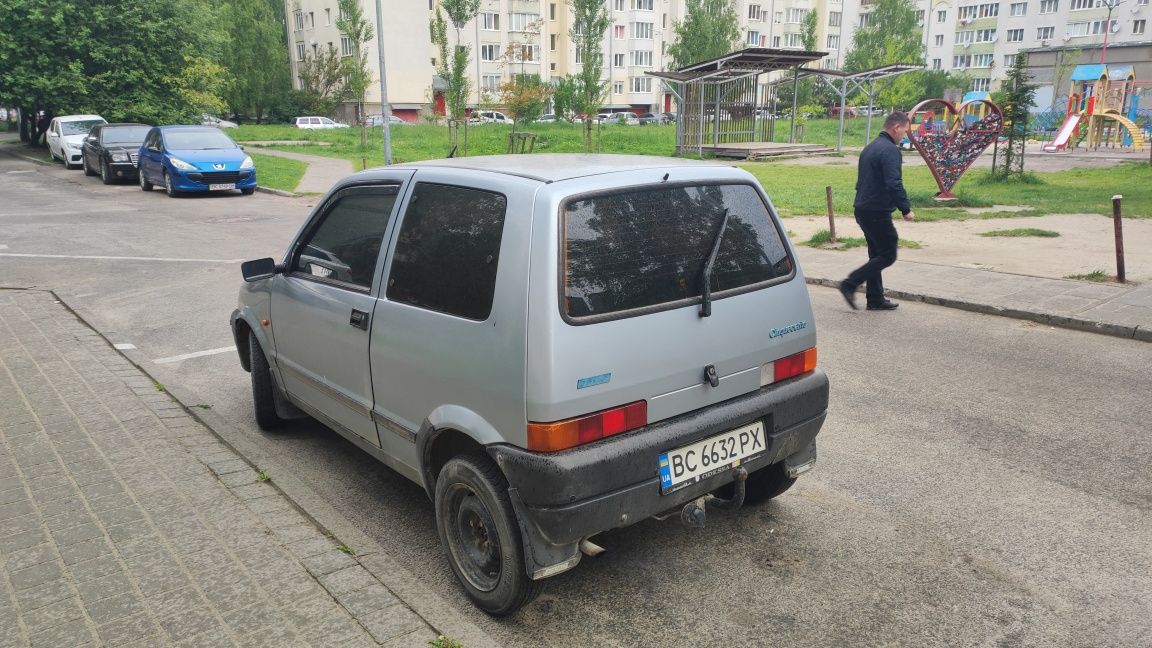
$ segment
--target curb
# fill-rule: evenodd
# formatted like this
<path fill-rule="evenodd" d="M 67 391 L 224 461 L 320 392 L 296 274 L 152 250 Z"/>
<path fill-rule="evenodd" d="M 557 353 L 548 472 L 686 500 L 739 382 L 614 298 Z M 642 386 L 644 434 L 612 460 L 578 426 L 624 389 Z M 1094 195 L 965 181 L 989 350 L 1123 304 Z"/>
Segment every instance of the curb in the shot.
<path fill-rule="evenodd" d="M 7 150 L 0 148 L 0 152 L 11 157 L 19 158 L 42 166 L 55 166 L 55 164 L 16 152 Z"/>
<path fill-rule="evenodd" d="M 470 648 L 497 648 L 499 644 L 442 598 L 417 580 L 415 576 L 389 556 L 382 546 L 359 529 L 287 469 L 269 459 L 236 428 L 215 412 L 193 406 L 200 400 L 192 391 L 164 384 L 164 391 L 193 419 L 197 421 L 255 470 L 262 469 L 274 477 L 269 483 L 295 508 L 322 532 L 344 545 L 355 549 L 354 559 L 396 597 L 438 634 L 451 638 Z M 54 290 L 39 288 L 13 288 L 19 290 L 32 290 L 48 292 L 142 374 L 154 382 L 160 383 L 144 366 L 148 361 L 138 349 L 117 349 L 114 339 L 119 332 L 97 328 L 98 316 L 82 307 L 76 307 Z"/>
<path fill-rule="evenodd" d="M 295 198 L 300 196 L 302 194 L 266 187 L 257 185 L 256 190 L 258 192 L 271 194 L 283 197 Z"/>
<path fill-rule="evenodd" d="M 1067 316 L 1013 308 L 1006 308 L 951 298 L 937 297 L 892 289 L 885 289 L 888 294 L 903 300 L 918 302 L 984 314 L 1033 321 L 1051 326 L 1107 335 L 1152 343 L 1152 329 L 1143 329 L 1138 326 L 1111 324 Z M 823 278 L 806 277 L 807 284 L 838 288 L 840 281 Z"/>

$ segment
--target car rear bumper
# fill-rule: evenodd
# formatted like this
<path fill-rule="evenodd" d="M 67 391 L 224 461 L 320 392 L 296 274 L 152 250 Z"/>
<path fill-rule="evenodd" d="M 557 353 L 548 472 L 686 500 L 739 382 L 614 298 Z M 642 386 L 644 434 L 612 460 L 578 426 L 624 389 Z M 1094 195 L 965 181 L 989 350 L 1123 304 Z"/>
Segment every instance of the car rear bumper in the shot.
<path fill-rule="evenodd" d="M 529 573 L 541 577 L 560 572 L 578 562 L 578 542 L 596 533 L 628 525 L 677 508 L 734 480 L 735 468 L 666 495 L 661 493 L 658 458 L 663 453 L 755 421 L 765 421 L 768 445 L 764 453 L 742 465 L 749 473 L 781 461 L 794 468 L 815 460 L 815 438 L 825 419 L 828 400 L 828 381 L 824 372 L 818 371 L 767 387 L 728 401 L 585 446 L 555 453 L 538 453 L 511 446 L 497 445 L 487 448 L 509 480 L 511 497 L 525 535 Z M 553 569 L 567 560 L 567 567 Z"/>

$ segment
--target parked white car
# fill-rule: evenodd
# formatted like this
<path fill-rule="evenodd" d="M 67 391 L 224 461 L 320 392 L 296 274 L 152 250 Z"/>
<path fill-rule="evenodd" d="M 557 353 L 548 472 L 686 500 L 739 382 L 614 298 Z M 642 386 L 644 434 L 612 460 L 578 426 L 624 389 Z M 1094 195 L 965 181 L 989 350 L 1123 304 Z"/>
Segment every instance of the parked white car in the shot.
<path fill-rule="evenodd" d="M 206 113 L 202 115 L 202 120 L 201 125 L 207 126 L 211 126 L 219 128 L 237 128 L 238 124 L 234 122 L 222 119 Z"/>
<path fill-rule="evenodd" d="M 490 123 L 511 124 L 513 120 L 502 113 L 497 111 L 475 111 L 470 117 L 468 121 L 470 124 L 485 123 Z"/>
<path fill-rule="evenodd" d="M 108 123 L 105 119 L 98 115 L 69 115 L 55 118 L 51 121 L 46 138 L 50 156 L 54 160 L 61 160 L 68 169 L 79 168 L 82 161 L 82 150 L 85 138 L 94 126 Z"/>
<path fill-rule="evenodd" d="M 348 125 L 337 122 L 329 118 L 320 116 L 304 116 L 295 118 L 293 125 L 298 128 L 309 129 L 325 129 L 348 128 Z"/>

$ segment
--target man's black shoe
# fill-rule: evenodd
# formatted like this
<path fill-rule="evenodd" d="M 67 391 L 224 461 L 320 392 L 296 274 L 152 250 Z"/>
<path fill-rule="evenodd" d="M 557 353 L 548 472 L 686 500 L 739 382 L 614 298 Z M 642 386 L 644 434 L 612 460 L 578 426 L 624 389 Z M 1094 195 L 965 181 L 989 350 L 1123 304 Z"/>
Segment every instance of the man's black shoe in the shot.
<path fill-rule="evenodd" d="M 850 307 L 854 310 L 859 310 L 855 300 L 855 289 L 848 287 L 845 282 L 841 282 L 837 288 Z"/>
<path fill-rule="evenodd" d="M 898 309 L 899 304 L 888 300 L 882 302 L 870 303 L 867 304 L 867 310 L 877 310 L 886 311 Z"/>

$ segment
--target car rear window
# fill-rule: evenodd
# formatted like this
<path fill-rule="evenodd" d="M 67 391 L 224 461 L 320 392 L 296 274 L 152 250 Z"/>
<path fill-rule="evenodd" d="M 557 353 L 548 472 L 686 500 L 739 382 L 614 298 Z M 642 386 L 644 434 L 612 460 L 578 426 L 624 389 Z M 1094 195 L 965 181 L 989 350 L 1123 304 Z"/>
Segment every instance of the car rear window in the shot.
<path fill-rule="evenodd" d="M 711 291 L 714 299 L 745 291 L 791 274 L 794 267 L 781 236 L 757 190 L 747 183 L 657 187 L 589 196 L 567 202 L 563 214 L 563 312 L 571 319 L 625 316 L 654 308 L 670 308 L 700 301 L 704 267 L 727 209 L 728 220 L 711 274 Z"/>

